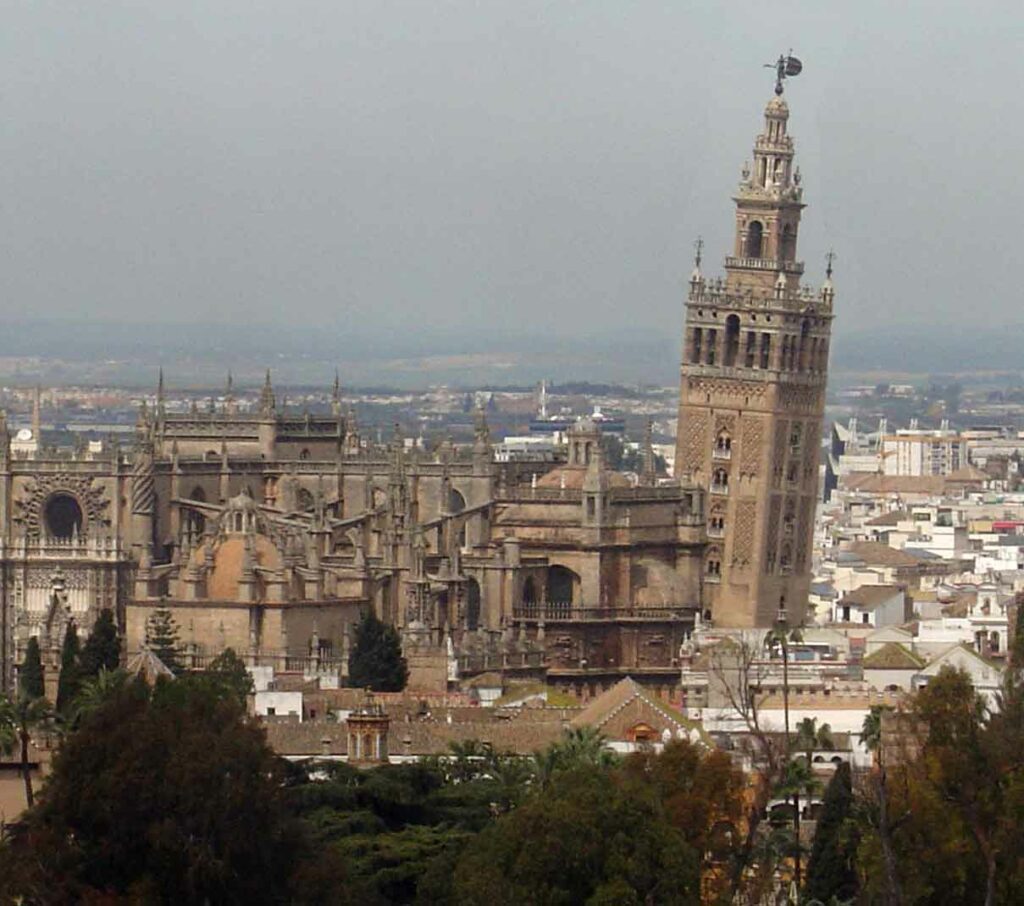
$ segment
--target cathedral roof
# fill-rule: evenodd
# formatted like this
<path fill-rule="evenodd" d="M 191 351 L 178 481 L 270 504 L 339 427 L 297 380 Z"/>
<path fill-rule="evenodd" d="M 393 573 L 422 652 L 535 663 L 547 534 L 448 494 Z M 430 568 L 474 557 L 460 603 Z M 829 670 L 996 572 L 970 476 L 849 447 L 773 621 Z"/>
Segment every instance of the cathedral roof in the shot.
<path fill-rule="evenodd" d="M 553 469 L 538 479 L 537 486 L 543 488 L 564 488 L 568 490 L 582 490 L 588 471 L 587 467 L 567 465 Z M 602 470 L 609 487 L 632 487 L 631 483 L 627 477 L 621 473 L 607 470 Z"/>

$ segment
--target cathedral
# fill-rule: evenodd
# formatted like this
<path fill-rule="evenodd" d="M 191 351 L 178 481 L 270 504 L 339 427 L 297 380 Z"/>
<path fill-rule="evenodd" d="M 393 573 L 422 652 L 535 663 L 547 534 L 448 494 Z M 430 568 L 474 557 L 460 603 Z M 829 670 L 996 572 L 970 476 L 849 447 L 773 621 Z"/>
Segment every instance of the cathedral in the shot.
<path fill-rule="evenodd" d="M 677 686 L 680 648 L 701 619 L 725 626 L 768 626 L 782 607 L 798 616 L 807 594 L 832 300 L 830 283 L 816 294 L 800 285 L 803 266 L 794 256 L 803 196 L 783 99 L 775 97 L 736 196 L 736 243 L 721 280 L 693 272 L 687 304 L 675 481 L 657 481 L 651 455 L 637 481 L 607 468 L 598 425 L 584 418 L 568 431 L 566 455 L 559 463 L 496 462 L 482 411 L 471 444 L 442 443 L 429 452 L 407 443 L 398 431 L 388 443 L 367 441 L 343 404 L 336 381 L 329 414 L 297 413 L 278 406 L 268 372 L 256 411 L 240 412 L 229 385 L 223 406 L 185 413 L 167 411 L 162 373 L 154 406 L 141 406 L 132 445 L 55 451 L 39 443 L 37 406 L 31 437 L 13 438 L 0 418 L 0 685 L 11 688 L 29 638 L 37 637 L 52 676 L 69 623 L 85 634 L 103 609 L 114 610 L 129 658 L 144 650 L 148 617 L 161 608 L 174 614 L 186 665 L 199 668 L 229 646 L 254 666 L 344 682 L 353 625 L 367 609 L 400 630 L 414 688 L 443 688 L 454 680 L 496 670 L 585 692 L 606 688 L 626 676 L 665 690 Z"/>

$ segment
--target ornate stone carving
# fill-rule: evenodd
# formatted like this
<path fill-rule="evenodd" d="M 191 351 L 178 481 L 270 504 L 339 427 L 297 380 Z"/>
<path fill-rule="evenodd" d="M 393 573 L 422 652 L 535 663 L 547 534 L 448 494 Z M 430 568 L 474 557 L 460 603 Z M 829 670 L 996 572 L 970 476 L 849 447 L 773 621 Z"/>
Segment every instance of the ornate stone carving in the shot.
<path fill-rule="evenodd" d="M 820 389 L 815 387 L 800 387 L 787 386 L 780 387 L 777 398 L 779 407 L 785 412 L 807 412 L 816 414 L 820 406 Z"/>
<path fill-rule="evenodd" d="M 703 396 L 746 397 L 763 398 L 766 392 L 766 383 L 760 382 L 735 380 L 722 378 L 698 378 L 691 380 L 689 385 L 692 391 Z"/>
<path fill-rule="evenodd" d="M 87 570 L 76 568 L 65 569 L 60 572 L 63 579 L 63 587 L 68 590 L 87 590 L 89 586 L 89 579 Z M 50 589 L 53 585 L 55 573 L 50 569 L 31 569 L 28 573 L 26 582 L 27 588 L 39 588 Z"/>
<path fill-rule="evenodd" d="M 23 526 L 27 536 L 37 538 L 41 536 L 44 519 L 44 511 L 47 501 L 56 494 L 65 494 L 74 497 L 82 511 L 85 522 L 83 528 L 94 532 L 97 526 L 110 526 L 110 520 L 107 514 L 109 503 L 104 497 L 104 488 L 94 486 L 90 476 L 56 473 L 39 474 L 24 486 L 22 493 L 15 501 L 14 521 Z"/>
<path fill-rule="evenodd" d="M 776 571 L 776 557 L 778 544 L 782 497 L 773 494 L 769 507 L 766 537 L 765 563 L 764 572 L 770 575 Z"/>
<path fill-rule="evenodd" d="M 804 573 L 807 568 L 808 558 L 813 542 L 815 499 L 810 496 L 804 496 L 800 503 L 800 510 L 797 545 L 795 559 L 795 565 L 797 573 Z"/>
<path fill-rule="evenodd" d="M 741 474 L 756 475 L 762 458 L 764 441 L 764 428 L 762 419 L 752 416 L 744 416 L 741 421 L 740 455 L 739 470 Z"/>
<path fill-rule="evenodd" d="M 154 482 L 152 464 L 152 449 L 142 448 L 137 451 L 132 467 L 131 512 L 137 515 L 152 515 L 154 502 Z"/>
<path fill-rule="evenodd" d="M 731 567 L 740 571 L 748 568 L 754 557 L 754 544 L 756 524 L 756 499 L 744 499 L 737 502 L 735 517 L 735 523 L 732 534 Z"/>
<path fill-rule="evenodd" d="M 681 440 L 679 447 L 680 457 L 680 473 L 702 469 L 709 454 L 709 432 L 710 423 L 709 414 L 702 410 L 688 410 L 679 426 L 679 432 Z"/>
<path fill-rule="evenodd" d="M 805 424 L 804 456 L 803 471 L 805 481 L 809 482 L 813 479 L 816 485 L 820 451 L 819 442 L 819 432 L 813 421 Z"/>
<path fill-rule="evenodd" d="M 780 488 L 785 465 L 789 423 L 785 419 L 777 421 L 775 429 L 771 466 L 772 472 L 772 487 L 776 489 Z"/>

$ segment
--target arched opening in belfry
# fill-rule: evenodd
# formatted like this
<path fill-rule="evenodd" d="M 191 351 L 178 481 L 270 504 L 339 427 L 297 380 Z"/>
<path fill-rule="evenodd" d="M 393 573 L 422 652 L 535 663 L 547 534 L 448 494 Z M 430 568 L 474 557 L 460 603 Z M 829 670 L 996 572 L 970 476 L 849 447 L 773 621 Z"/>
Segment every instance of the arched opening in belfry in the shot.
<path fill-rule="evenodd" d="M 576 573 L 567 567 L 556 565 L 549 567 L 547 577 L 547 599 L 549 603 L 560 604 L 572 604 L 576 602 L 577 595 L 580 579 Z"/>
<path fill-rule="evenodd" d="M 83 516 L 81 508 L 75 497 L 70 494 L 59 493 L 52 496 L 47 502 L 44 509 L 44 516 L 46 528 L 49 536 L 58 539 L 66 540 L 82 532 Z"/>
<path fill-rule="evenodd" d="M 724 365 L 729 367 L 735 366 L 739 351 L 740 337 L 740 321 L 738 315 L 732 314 L 726 320 L 725 340 Z"/>
<path fill-rule="evenodd" d="M 805 318 L 802 322 L 799 343 L 799 347 L 797 368 L 800 372 L 807 370 L 808 365 L 807 358 L 809 349 L 810 339 L 809 335 L 810 325 L 809 320 Z"/>
<path fill-rule="evenodd" d="M 763 237 L 763 226 L 760 221 L 755 220 L 750 223 L 747 230 L 745 257 L 750 258 L 760 258 L 762 253 Z"/>
<path fill-rule="evenodd" d="M 780 246 L 780 259 L 784 262 L 791 262 L 795 259 L 796 245 L 796 230 L 788 223 L 783 229 Z"/>
<path fill-rule="evenodd" d="M 470 631 L 476 631 L 479 627 L 481 611 L 481 597 L 480 586 L 476 579 L 472 578 L 468 579 L 466 592 L 467 598 L 466 603 L 465 624 L 465 628 Z"/>

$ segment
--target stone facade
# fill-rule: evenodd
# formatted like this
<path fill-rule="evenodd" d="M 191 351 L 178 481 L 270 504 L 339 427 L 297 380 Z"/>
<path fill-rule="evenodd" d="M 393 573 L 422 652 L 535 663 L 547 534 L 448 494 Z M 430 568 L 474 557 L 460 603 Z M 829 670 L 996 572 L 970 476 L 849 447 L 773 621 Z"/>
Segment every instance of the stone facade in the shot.
<path fill-rule="evenodd" d="M 114 608 L 131 658 L 144 646 L 147 620 L 158 607 L 172 610 L 188 666 L 201 667 L 228 646 L 255 665 L 313 676 L 344 677 L 352 626 L 367 607 L 401 630 L 417 687 L 442 686 L 458 677 L 494 669 L 588 689 L 606 686 L 629 672 L 655 684 L 671 684 L 678 649 L 699 614 L 704 543 L 704 495 L 696 486 L 631 484 L 603 464 L 598 429 L 588 420 L 572 429 L 567 462 L 539 464 L 532 474 L 516 463 L 494 463 L 486 421 L 480 413 L 474 442 L 459 450 L 446 442 L 430 453 L 408 446 L 398 434 L 387 444 L 367 444 L 337 398 L 329 416 L 279 412 L 268 375 L 257 414 L 240 414 L 230 400 L 216 412 L 166 413 L 161 380 L 155 408 L 141 410 L 132 447 L 86 454 L 45 448 L 14 455 L 7 446 L 0 450 L 0 562 L 4 685 L 11 684 L 30 635 L 40 637 L 49 667 L 56 667 L 62 637 L 71 619 L 85 634 L 102 608 Z"/>
<path fill-rule="evenodd" d="M 708 491 L 708 544 L 703 572 L 705 615 L 725 627 L 768 626 L 785 607 L 791 620 L 801 620 L 809 589 L 821 426 L 823 417 L 833 299 L 830 275 L 818 293 L 801 285 L 804 264 L 796 260 L 797 236 L 803 205 L 799 169 L 793 166 L 794 144 L 787 132 L 789 109 L 780 95 L 767 104 L 764 132 L 754 141 L 753 168 L 745 164 L 737 195 L 733 254 L 725 258 L 725 278 L 707 279 L 700 271 L 700 254 L 689 285 L 681 378 L 676 474 Z"/>

